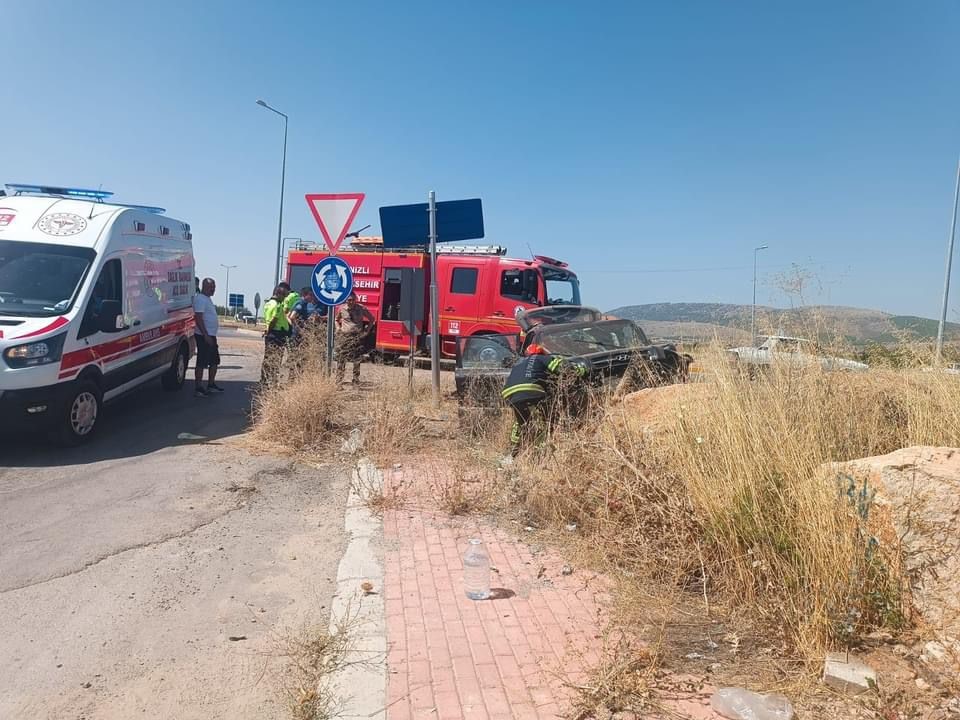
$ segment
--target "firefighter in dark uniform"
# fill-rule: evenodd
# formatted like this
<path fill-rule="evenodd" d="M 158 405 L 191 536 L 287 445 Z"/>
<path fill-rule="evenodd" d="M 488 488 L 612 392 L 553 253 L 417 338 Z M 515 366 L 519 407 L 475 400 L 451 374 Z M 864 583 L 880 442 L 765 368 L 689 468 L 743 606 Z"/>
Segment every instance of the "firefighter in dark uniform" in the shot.
<path fill-rule="evenodd" d="M 584 365 L 566 363 L 561 356 L 551 355 L 541 346 L 534 343 L 527 348 L 524 356 L 513 367 L 501 394 L 503 399 L 513 410 L 515 417 L 511 433 L 511 454 L 515 456 L 521 451 L 524 441 L 532 437 L 539 438 L 544 434 L 555 405 L 563 376 L 568 374 L 580 379 L 586 375 L 587 369 Z"/>

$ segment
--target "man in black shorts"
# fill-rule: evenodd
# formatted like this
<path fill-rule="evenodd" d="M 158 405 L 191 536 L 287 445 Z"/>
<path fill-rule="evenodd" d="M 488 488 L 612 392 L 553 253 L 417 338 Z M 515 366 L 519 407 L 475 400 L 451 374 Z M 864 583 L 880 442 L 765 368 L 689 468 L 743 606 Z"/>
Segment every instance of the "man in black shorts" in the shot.
<path fill-rule="evenodd" d="M 211 278 L 204 278 L 200 293 L 194 296 L 193 305 L 195 321 L 196 360 L 195 379 L 195 397 L 206 397 L 210 394 L 224 392 L 215 382 L 220 359 L 217 341 L 217 336 L 219 323 L 215 307 L 212 300 L 216 287 L 215 281 Z M 204 368 L 208 368 L 208 383 L 205 389 L 202 384 Z"/>

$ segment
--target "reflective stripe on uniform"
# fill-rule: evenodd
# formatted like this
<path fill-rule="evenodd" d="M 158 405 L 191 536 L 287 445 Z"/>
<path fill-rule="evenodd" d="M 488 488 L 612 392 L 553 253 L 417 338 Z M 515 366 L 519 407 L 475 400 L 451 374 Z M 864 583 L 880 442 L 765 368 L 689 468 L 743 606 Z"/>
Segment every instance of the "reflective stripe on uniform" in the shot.
<path fill-rule="evenodd" d="M 521 392 L 530 392 L 545 395 L 547 394 L 543 387 L 535 383 L 522 383 L 504 389 L 501 394 L 504 399 Z"/>
<path fill-rule="evenodd" d="M 562 358 L 558 357 L 555 357 L 548 363 L 547 367 L 548 371 L 554 373 L 558 371 L 563 362 Z"/>

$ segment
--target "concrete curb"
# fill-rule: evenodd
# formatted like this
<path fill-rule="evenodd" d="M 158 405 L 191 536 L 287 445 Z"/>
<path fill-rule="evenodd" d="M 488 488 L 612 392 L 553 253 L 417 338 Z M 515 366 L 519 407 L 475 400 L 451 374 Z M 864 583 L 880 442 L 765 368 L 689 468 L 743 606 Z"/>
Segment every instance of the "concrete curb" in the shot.
<path fill-rule="evenodd" d="M 336 592 L 332 600 L 330 631 L 335 632 L 338 624 L 346 622 L 348 626 L 349 648 L 344 667 L 330 678 L 330 688 L 340 701 L 339 718 L 386 719 L 387 637 L 384 598 L 383 522 L 369 511 L 363 496 L 365 489 L 382 487 L 382 474 L 368 459 L 360 459 L 353 473 L 344 520 L 345 531 L 349 534 L 348 545 L 338 568 Z M 365 594 L 361 588 L 363 581 L 373 584 L 373 593 Z"/>

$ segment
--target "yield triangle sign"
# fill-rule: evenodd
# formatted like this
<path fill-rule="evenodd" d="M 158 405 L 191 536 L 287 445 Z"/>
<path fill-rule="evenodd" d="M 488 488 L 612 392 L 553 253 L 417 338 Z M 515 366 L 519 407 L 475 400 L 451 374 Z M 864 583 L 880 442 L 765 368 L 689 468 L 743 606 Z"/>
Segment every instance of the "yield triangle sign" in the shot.
<path fill-rule="evenodd" d="M 306 194 L 305 199 L 331 253 L 337 252 L 355 217 L 365 197 L 365 193 L 342 193 L 338 194 Z"/>

